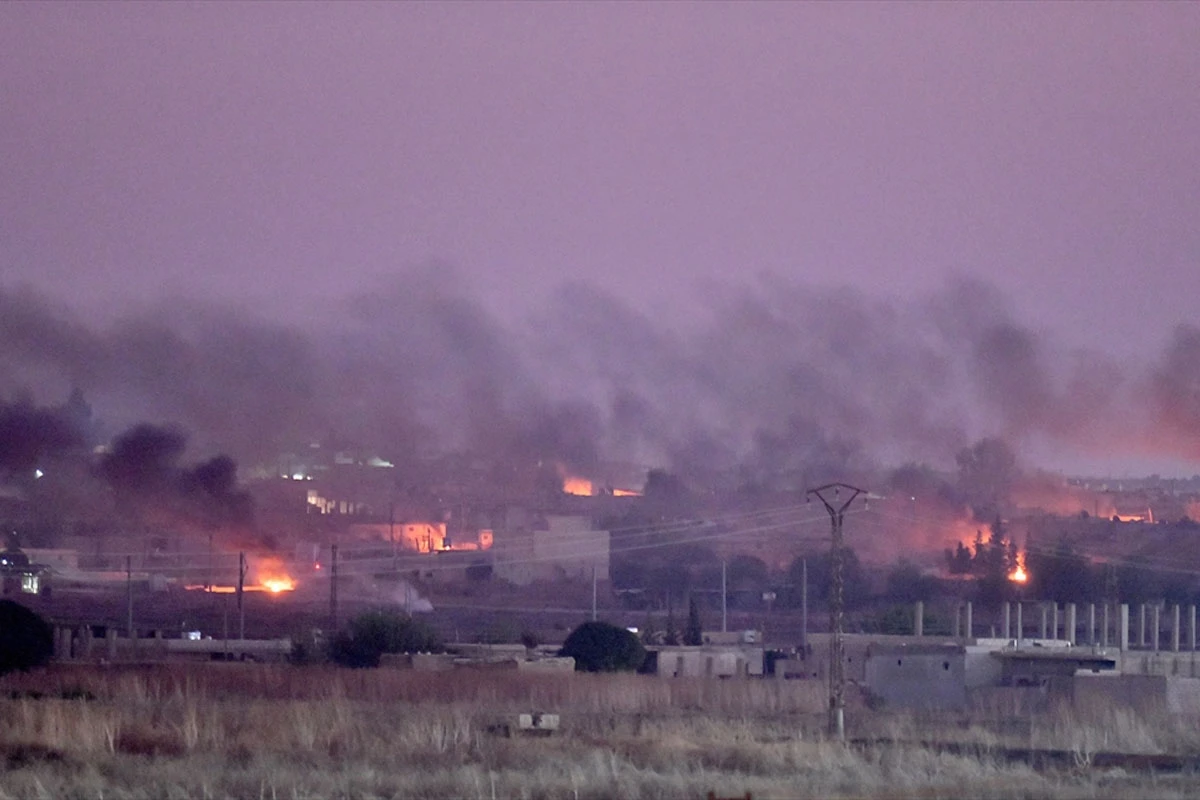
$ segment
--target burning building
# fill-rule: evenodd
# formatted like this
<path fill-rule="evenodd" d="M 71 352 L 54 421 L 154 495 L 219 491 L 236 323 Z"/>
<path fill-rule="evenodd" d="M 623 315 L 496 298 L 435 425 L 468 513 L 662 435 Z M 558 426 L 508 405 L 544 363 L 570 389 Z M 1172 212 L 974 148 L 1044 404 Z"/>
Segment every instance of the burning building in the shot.
<path fill-rule="evenodd" d="M 493 542 L 493 532 L 489 529 L 482 529 L 468 533 L 460 532 L 451 537 L 446 522 L 411 521 L 402 523 L 364 523 L 351 525 L 348 532 L 351 538 L 391 544 L 403 551 L 425 554 L 448 551 L 472 551 L 489 549 Z"/>

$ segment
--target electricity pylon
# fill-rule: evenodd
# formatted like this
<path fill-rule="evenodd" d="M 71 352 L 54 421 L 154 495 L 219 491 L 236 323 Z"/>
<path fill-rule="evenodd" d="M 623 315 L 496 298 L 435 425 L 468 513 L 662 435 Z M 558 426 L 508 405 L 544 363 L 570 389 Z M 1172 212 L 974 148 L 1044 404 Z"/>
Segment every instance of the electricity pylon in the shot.
<path fill-rule="evenodd" d="M 806 499 L 815 496 L 822 502 L 830 516 L 832 527 L 830 569 L 830 636 L 829 711 L 829 734 L 840 742 L 845 740 L 844 710 L 845 706 L 845 683 L 843 630 L 844 604 L 844 558 L 843 527 L 844 513 L 858 495 L 864 494 L 866 490 L 843 483 L 832 483 L 808 491 Z M 843 503 L 840 499 L 840 490 L 846 490 L 850 495 Z M 832 494 L 832 501 L 827 495 Z"/>

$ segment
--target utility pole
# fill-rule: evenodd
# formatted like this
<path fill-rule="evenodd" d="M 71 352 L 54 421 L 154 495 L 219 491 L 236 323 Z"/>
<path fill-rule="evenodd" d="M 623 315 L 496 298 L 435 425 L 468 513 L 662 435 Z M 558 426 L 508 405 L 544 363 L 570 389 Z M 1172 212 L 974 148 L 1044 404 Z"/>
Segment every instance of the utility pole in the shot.
<path fill-rule="evenodd" d="M 825 507 L 831 519 L 831 558 L 830 619 L 831 623 L 830 648 L 830 686 L 829 733 L 839 741 L 845 741 L 844 709 L 845 705 L 845 682 L 843 633 L 844 599 L 844 556 L 843 529 L 844 513 L 858 495 L 863 494 L 865 490 L 843 483 L 831 483 L 806 492 L 806 501 L 816 496 Z M 849 493 L 849 497 L 841 502 L 839 493 L 844 489 Z"/>
<path fill-rule="evenodd" d="M 722 560 L 722 633 L 727 632 L 727 586 L 726 561 Z"/>
<path fill-rule="evenodd" d="M 392 571 L 398 573 L 398 553 L 395 535 L 395 502 L 389 503 L 389 533 L 392 551 Z"/>
<path fill-rule="evenodd" d="M 802 607 L 801 611 L 802 616 L 801 645 L 805 660 L 807 657 L 808 649 L 808 586 L 807 563 L 807 559 L 802 559 L 801 594 Z"/>
<path fill-rule="evenodd" d="M 246 557 L 244 552 L 239 552 L 239 562 L 237 592 L 237 601 L 239 616 L 239 640 L 245 640 L 245 620 L 244 597 L 244 583 L 247 570 L 247 566 Z"/>
<path fill-rule="evenodd" d="M 338 595 L 337 591 L 338 573 L 338 545 L 334 543 L 331 547 L 330 595 L 330 603 L 331 625 L 332 631 L 335 635 L 338 627 Z"/>
<path fill-rule="evenodd" d="M 132 641 L 134 637 L 133 585 L 132 578 L 132 555 L 126 555 L 127 581 L 127 636 Z"/>

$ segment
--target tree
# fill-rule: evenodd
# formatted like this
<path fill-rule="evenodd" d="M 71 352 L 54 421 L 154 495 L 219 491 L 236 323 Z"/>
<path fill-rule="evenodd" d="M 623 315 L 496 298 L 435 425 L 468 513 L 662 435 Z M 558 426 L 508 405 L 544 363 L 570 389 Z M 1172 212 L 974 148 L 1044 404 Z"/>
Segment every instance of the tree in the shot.
<path fill-rule="evenodd" d="M 914 564 L 906 560 L 901 560 L 889 571 L 886 580 L 885 598 L 893 602 L 902 603 L 910 603 L 930 600 L 937 588 L 936 580 L 922 574 L 921 570 Z"/>
<path fill-rule="evenodd" d="M 11 600 L 0 600 L 0 675 L 16 670 L 24 671 L 47 664 L 53 655 L 53 630 L 37 613 Z"/>
<path fill-rule="evenodd" d="M 948 547 L 945 551 L 945 556 L 949 573 L 953 575 L 964 575 L 969 574 L 972 570 L 972 555 L 971 550 L 960 541 L 956 543 L 956 548 L 952 550 Z"/>
<path fill-rule="evenodd" d="M 670 608 L 675 598 L 682 599 L 691 588 L 692 578 L 690 571 L 684 564 L 677 561 L 654 566 L 649 572 L 648 577 L 650 587 L 664 605 Z"/>
<path fill-rule="evenodd" d="M 703 630 L 698 607 L 694 596 L 689 599 L 689 608 L 688 619 L 684 634 L 683 645 L 696 646 L 703 644 Z"/>
<path fill-rule="evenodd" d="M 808 587 L 809 602 L 827 602 L 830 595 L 831 558 L 828 550 L 819 553 L 800 557 L 794 560 L 789 568 L 788 579 L 791 588 L 786 598 L 787 604 L 795 608 L 801 604 L 802 562 L 807 561 Z M 854 609 L 865 603 L 870 594 L 869 582 L 855 551 L 846 546 L 843 550 L 843 601 L 846 609 Z"/>
<path fill-rule="evenodd" d="M 679 636 L 675 624 L 673 605 L 670 600 L 670 595 L 668 595 L 667 601 L 667 609 L 666 628 L 664 634 L 663 643 L 668 646 L 678 646 L 680 642 Z"/>
<path fill-rule="evenodd" d="M 383 653 L 441 652 L 442 645 L 435 631 L 427 625 L 402 612 L 387 610 L 366 612 L 351 620 L 347 630 L 338 634 L 331 643 L 330 657 L 337 663 L 343 666 L 358 668 L 378 666 Z"/>
<path fill-rule="evenodd" d="M 1073 551 L 1067 543 L 1063 542 L 1052 552 L 1031 552 L 1028 556 L 1031 589 L 1037 598 L 1062 602 L 1093 600 L 1101 595 L 1102 584 L 1098 574 L 1094 574 L 1087 560 Z"/>
<path fill-rule="evenodd" d="M 634 671 L 640 668 L 645 660 L 646 651 L 636 635 L 626 629 L 601 621 L 588 621 L 577 627 L 567 638 L 559 652 L 560 656 L 574 657 L 576 671 L 599 672 Z"/>
<path fill-rule="evenodd" d="M 734 589 L 748 589 L 759 590 L 766 584 L 769 576 L 769 569 L 766 563 L 761 559 L 751 555 L 740 554 L 735 556 L 729 561 L 727 569 L 727 580 L 730 587 Z"/>

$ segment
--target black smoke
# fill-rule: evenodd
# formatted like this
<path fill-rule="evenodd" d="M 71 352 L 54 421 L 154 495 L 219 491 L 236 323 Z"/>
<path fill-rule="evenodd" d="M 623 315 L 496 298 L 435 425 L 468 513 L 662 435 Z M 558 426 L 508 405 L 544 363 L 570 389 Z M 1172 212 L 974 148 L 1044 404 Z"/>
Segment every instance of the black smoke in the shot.
<path fill-rule="evenodd" d="M 144 513 L 165 517 L 210 529 L 250 529 L 254 521 L 254 506 L 250 495 L 239 487 L 236 462 L 227 455 L 219 455 L 194 465 L 180 463 L 187 449 L 187 435 L 175 428 L 141 424 L 119 435 L 97 464 L 97 474 L 114 492 L 120 506 L 133 508 Z"/>
<path fill-rule="evenodd" d="M 1023 323 L 1001 294 L 983 281 L 952 279 L 938 292 L 914 301 L 889 300 L 851 289 L 818 287 L 771 277 L 724 286 L 688 325 L 667 325 L 589 283 L 567 283 L 523 324 L 504 324 L 450 269 L 437 265 L 407 271 L 286 324 L 232 308 L 183 301 L 136 309 L 105 325 L 88 325 L 26 290 L 0 290 L 0 392 L 28 391 L 37 398 L 56 397 L 78 386 L 116 429 L 142 422 L 188 430 L 191 450 L 255 464 L 316 440 L 349 442 L 390 459 L 407 482 L 422 480 L 417 455 L 460 451 L 490 462 L 554 463 L 583 474 L 608 460 L 667 468 L 694 484 L 792 487 L 876 473 L 882 464 L 927 463 L 947 472 L 957 470 L 956 456 L 981 438 L 1000 438 L 1014 451 L 1181 456 L 1200 460 L 1200 330 L 1181 328 L 1149 370 L 1060 345 L 1054 338 Z M 40 447 L 61 447 L 66 441 L 48 420 L 32 420 L 16 428 L 41 432 L 7 456 L 14 465 L 29 464 Z M 193 490 L 221 493 L 228 471 L 214 466 L 210 476 L 193 476 Z M 177 450 L 168 437 L 148 453 L 181 471 Z M 112 473 L 113 487 L 137 485 L 135 458 Z"/>
<path fill-rule="evenodd" d="M 38 407 L 29 398 L 0 404 L 0 478 L 11 478 L 15 476 L 31 476 L 39 466 L 46 466 L 46 460 L 61 457 L 84 446 L 86 433 L 81 420 L 72 414 L 69 406 L 54 408 Z"/>

